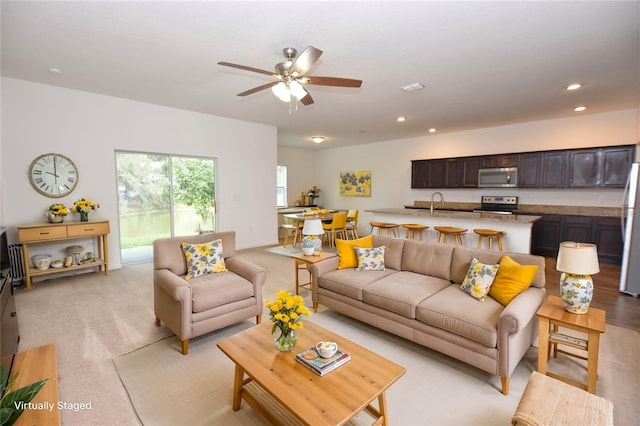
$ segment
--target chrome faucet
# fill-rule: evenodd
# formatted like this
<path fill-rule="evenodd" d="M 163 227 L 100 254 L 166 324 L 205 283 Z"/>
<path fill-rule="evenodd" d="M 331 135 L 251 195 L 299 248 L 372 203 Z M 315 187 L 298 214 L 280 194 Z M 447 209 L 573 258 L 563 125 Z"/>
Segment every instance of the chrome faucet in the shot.
<path fill-rule="evenodd" d="M 434 199 L 436 195 L 439 195 L 440 197 L 440 203 L 443 204 L 444 202 L 445 201 L 442 193 L 438 191 L 437 191 L 433 193 L 431 197 L 430 210 L 430 214 L 433 215 L 434 205 Z"/>

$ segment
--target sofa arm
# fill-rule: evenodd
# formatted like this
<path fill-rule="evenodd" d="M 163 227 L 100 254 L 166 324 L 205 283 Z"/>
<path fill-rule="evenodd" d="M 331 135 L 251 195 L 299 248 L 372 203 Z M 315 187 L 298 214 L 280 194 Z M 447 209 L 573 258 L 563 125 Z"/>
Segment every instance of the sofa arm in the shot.
<path fill-rule="evenodd" d="M 191 303 L 191 286 L 184 278 L 175 274 L 167 269 L 160 269 L 158 270 L 154 270 L 154 283 L 156 287 L 162 290 L 175 300 L 179 302 L 186 302 Z"/>
<path fill-rule="evenodd" d="M 253 284 L 255 297 L 262 303 L 262 287 L 266 280 L 266 270 L 262 267 L 248 261 L 238 256 L 235 256 L 225 259 L 225 266 L 231 271 L 244 278 Z"/>
<path fill-rule="evenodd" d="M 505 308 L 500 315 L 498 325 L 498 332 L 500 336 L 518 333 L 534 318 L 537 311 L 544 301 L 546 292 L 545 288 L 538 288 L 530 287 L 514 298 Z"/>
<path fill-rule="evenodd" d="M 313 307 L 314 311 L 317 311 L 318 304 L 317 300 L 318 284 L 318 277 L 319 277 L 329 272 L 337 270 L 339 263 L 339 257 L 335 256 L 316 263 L 310 264 L 307 266 L 309 271 L 311 275 L 311 292 Z"/>

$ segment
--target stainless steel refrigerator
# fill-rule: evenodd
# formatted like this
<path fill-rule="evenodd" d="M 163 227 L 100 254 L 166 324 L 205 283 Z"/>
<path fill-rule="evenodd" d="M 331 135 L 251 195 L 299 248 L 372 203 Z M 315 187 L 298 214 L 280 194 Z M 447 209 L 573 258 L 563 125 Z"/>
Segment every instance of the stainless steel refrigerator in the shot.
<path fill-rule="evenodd" d="M 640 163 L 633 163 L 629 177 L 625 189 L 622 211 L 623 253 L 619 289 L 622 292 L 630 294 L 637 298 L 640 293 L 640 174 Z"/>

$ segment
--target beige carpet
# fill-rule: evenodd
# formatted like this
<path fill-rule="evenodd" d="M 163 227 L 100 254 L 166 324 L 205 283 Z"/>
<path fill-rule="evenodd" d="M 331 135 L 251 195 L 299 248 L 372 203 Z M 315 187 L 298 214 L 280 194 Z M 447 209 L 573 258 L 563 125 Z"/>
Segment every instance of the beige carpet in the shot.
<path fill-rule="evenodd" d="M 391 424 L 408 425 L 508 425 L 530 375 L 537 365 L 537 349 L 532 347 L 511 378 L 510 396 L 501 395 L 499 378 L 407 341 L 396 337 L 331 311 L 324 311 L 309 319 L 381 354 L 407 367 L 407 374 L 388 390 L 388 405 Z M 179 342 L 174 336 L 114 359 L 116 368 L 142 423 L 146 425 L 219 425 L 264 424 L 245 402 L 241 411 L 233 412 L 231 408 L 233 365 L 216 346 L 216 341 L 254 325 L 248 321 L 191 341 L 189 356 L 184 357 L 179 352 Z M 600 354 L 598 394 L 614 402 L 614 416 L 616 425 L 632 425 L 638 420 L 637 397 L 640 387 L 637 380 L 629 379 L 640 377 L 640 335 L 634 331 L 609 325 L 602 339 Z M 583 362 L 561 355 L 551 365 L 550 371 L 568 374 L 581 380 L 587 380 Z M 364 413 L 355 420 L 356 425 L 370 423 L 371 418 Z"/>

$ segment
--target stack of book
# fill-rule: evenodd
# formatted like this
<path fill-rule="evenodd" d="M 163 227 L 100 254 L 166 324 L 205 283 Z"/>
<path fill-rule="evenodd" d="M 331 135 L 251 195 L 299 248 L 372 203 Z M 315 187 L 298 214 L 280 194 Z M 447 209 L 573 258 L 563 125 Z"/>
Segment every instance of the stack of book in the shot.
<path fill-rule="evenodd" d="M 321 357 L 315 347 L 313 347 L 297 354 L 296 357 L 297 361 L 319 375 L 322 376 L 337 368 L 350 360 L 352 358 L 349 354 L 339 350 L 331 357 L 327 358 Z"/>

